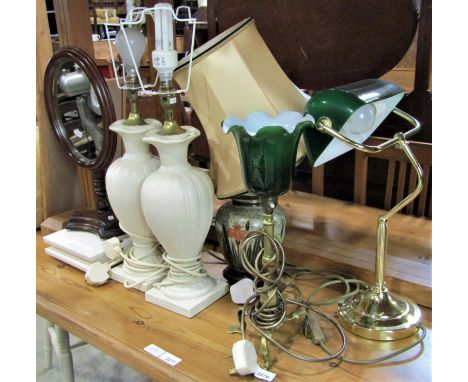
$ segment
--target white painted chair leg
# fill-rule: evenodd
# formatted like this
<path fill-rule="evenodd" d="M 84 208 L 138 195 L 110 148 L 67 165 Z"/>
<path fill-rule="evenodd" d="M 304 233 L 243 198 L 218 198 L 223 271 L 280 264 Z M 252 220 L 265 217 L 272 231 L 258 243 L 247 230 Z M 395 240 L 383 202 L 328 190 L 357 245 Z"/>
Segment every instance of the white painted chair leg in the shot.
<path fill-rule="evenodd" d="M 52 366 L 52 350 L 53 352 L 51 337 L 50 338 L 49 328 L 53 327 L 53 324 L 49 321 L 44 319 L 43 325 L 44 341 L 45 362 L 45 368 L 49 370 Z"/>
<path fill-rule="evenodd" d="M 58 349 L 58 356 L 64 382 L 74 382 L 74 375 L 73 362 L 70 345 L 69 338 L 69 333 L 58 326 L 56 326 L 55 329 L 57 341 Z"/>

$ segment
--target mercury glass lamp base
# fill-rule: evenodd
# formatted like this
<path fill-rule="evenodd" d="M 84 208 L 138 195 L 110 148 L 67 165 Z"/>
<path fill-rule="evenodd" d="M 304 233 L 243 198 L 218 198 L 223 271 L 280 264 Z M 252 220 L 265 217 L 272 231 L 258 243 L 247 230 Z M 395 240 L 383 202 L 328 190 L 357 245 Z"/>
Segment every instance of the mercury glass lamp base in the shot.
<path fill-rule="evenodd" d="M 421 320 L 421 312 L 418 306 L 411 300 L 394 294 L 389 292 L 386 286 L 381 287 L 375 286 L 351 297 L 338 305 L 338 320 L 343 327 L 354 334 L 369 339 L 387 341 L 403 339 L 412 335 L 418 331 L 418 325 Z"/>

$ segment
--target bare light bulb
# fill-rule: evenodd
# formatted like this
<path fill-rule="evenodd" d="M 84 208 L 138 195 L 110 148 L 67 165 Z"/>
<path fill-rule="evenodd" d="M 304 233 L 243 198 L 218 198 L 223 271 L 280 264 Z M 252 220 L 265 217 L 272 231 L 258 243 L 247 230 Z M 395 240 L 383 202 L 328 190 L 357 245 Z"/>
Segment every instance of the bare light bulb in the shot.
<path fill-rule="evenodd" d="M 133 63 L 132 56 L 132 52 L 136 64 L 139 65 L 145 51 L 146 45 L 146 41 L 145 37 L 141 32 L 136 29 L 132 28 L 127 28 L 125 32 L 121 29 L 117 34 L 115 40 L 115 45 L 121 57 L 124 68 L 127 73 L 134 72 L 136 68 Z M 126 34 L 129 44 L 127 44 L 124 33 Z"/>
<path fill-rule="evenodd" d="M 174 49 L 174 37 L 173 24 L 172 13 L 167 7 L 172 8 L 172 5 L 168 3 L 159 3 L 155 5 L 155 13 L 156 35 L 156 51 L 169 51 Z"/>
<path fill-rule="evenodd" d="M 376 112 L 375 106 L 371 104 L 367 104 L 362 106 L 357 110 L 354 113 L 346 122 L 344 128 L 345 130 L 357 135 L 363 134 L 369 131 L 370 128 L 372 127 L 375 120 Z"/>
<path fill-rule="evenodd" d="M 152 53 L 153 66 L 158 72 L 161 81 L 171 81 L 173 72 L 178 64 L 178 56 L 177 52 L 174 48 L 174 26 L 172 5 L 167 3 L 157 3 L 154 8 L 155 38 L 155 49 Z"/>

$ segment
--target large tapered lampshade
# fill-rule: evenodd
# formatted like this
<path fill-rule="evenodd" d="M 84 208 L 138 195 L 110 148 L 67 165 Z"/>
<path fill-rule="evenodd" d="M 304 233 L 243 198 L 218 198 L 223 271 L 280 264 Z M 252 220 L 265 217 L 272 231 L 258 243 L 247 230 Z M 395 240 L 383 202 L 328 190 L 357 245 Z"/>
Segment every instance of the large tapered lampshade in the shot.
<path fill-rule="evenodd" d="M 191 78 L 191 86 L 186 95 L 204 128 L 210 149 L 210 169 L 217 197 L 222 199 L 232 197 L 246 192 L 241 171 L 239 155 L 234 137 L 230 134 L 225 136 L 220 124 L 227 116 L 234 115 L 244 117 L 251 112 L 262 111 L 274 116 L 284 111 L 294 111 L 303 113 L 308 97 L 292 83 L 278 64 L 260 35 L 252 18 L 248 18 L 232 27 L 194 51 Z M 188 58 L 180 61 L 178 68 L 174 71 L 174 79 L 180 84 L 185 84 L 189 75 Z M 298 149 L 298 161 L 305 156 L 305 148 L 301 142 Z"/>

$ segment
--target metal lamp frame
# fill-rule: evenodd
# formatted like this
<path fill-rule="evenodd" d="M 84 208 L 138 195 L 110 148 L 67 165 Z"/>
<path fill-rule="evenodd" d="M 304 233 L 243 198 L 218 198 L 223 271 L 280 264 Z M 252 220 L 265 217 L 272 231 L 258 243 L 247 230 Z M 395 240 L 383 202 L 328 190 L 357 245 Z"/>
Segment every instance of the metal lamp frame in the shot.
<path fill-rule="evenodd" d="M 399 132 L 392 138 L 377 146 L 372 146 L 358 143 L 350 139 L 333 129 L 331 120 L 327 117 L 320 117 L 315 125 L 318 131 L 328 134 L 357 150 L 372 154 L 377 153 L 396 145 L 402 150 L 415 170 L 417 177 L 417 183 L 415 189 L 386 213 L 377 218 L 376 256 L 375 271 L 375 282 L 373 286 L 359 295 L 348 300 L 339 305 L 339 321 L 345 328 L 358 335 L 369 339 L 388 340 L 394 340 L 407 337 L 417 332 L 421 316 L 419 307 L 410 300 L 390 293 L 385 283 L 385 264 L 387 249 L 388 221 L 393 216 L 414 200 L 421 192 L 423 185 L 423 172 L 421 166 L 412 151 L 406 139 L 416 134 L 421 128 L 419 121 L 400 109 L 394 108 L 392 112 L 411 124 L 412 128 L 405 133 Z"/>

